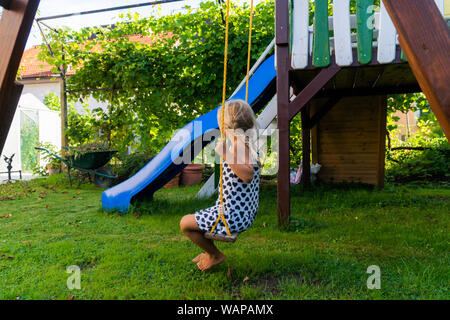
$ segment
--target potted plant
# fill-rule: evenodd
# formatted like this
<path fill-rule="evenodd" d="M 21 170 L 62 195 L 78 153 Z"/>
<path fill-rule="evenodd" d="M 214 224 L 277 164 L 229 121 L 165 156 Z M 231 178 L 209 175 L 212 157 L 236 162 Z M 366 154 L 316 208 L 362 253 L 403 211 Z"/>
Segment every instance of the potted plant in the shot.
<path fill-rule="evenodd" d="M 47 162 L 46 168 L 48 171 L 50 176 L 56 174 L 60 173 L 61 169 L 61 163 L 59 159 L 55 158 L 50 158 L 48 164 Z"/>
<path fill-rule="evenodd" d="M 42 165 L 38 164 L 34 171 L 35 174 L 45 175 L 48 173 L 50 175 L 56 174 L 61 172 L 61 161 L 56 158 L 49 153 L 45 152 L 40 152 L 40 162 L 46 164 L 44 168 L 40 166 Z M 39 143 L 37 147 L 39 147 L 47 149 L 52 152 L 59 155 L 61 153 L 57 151 L 57 150 L 56 146 L 49 143 Z"/>
<path fill-rule="evenodd" d="M 202 164 L 190 164 L 186 166 L 182 172 L 181 179 L 181 184 L 187 186 L 189 186 L 199 184 L 202 182 L 202 178 L 203 170 L 206 166 Z"/>
<path fill-rule="evenodd" d="M 174 188 L 179 186 L 180 177 L 181 173 L 178 174 L 165 185 L 164 188 Z"/>

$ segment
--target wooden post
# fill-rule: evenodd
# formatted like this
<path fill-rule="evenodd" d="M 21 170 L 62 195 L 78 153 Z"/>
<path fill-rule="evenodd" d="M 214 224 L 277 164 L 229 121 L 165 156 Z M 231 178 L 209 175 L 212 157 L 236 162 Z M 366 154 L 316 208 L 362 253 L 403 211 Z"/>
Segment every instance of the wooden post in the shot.
<path fill-rule="evenodd" d="M 396 28 L 399 35 L 399 41 L 416 78 L 420 86 L 427 97 L 431 107 L 447 138 L 450 139 L 450 90 L 447 89 L 450 82 L 450 74 L 449 70 L 450 66 L 450 32 L 447 25 L 434 1 L 412 0 L 383 0 L 386 8 Z"/>
<path fill-rule="evenodd" d="M 67 117 L 68 112 L 67 105 L 66 81 L 64 76 L 61 77 L 60 86 L 60 93 L 61 115 L 61 145 L 63 153 L 64 153 L 65 149 L 63 148 L 68 146 L 67 136 L 66 135 L 66 131 L 68 122 Z"/>
<path fill-rule="evenodd" d="M 60 95 L 61 113 L 61 148 L 64 156 L 66 150 L 65 147 L 68 147 L 68 141 L 66 132 L 68 125 L 68 114 L 67 93 L 66 72 L 65 57 L 64 48 L 64 44 L 62 47 L 62 54 L 63 64 L 61 67 L 61 73 L 60 71 L 61 79 Z"/>
<path fill-rule="evenodd" d="M 310 188 L 310 175 L 311 177 L 310 166 L 310 137 L 311 139 L 310 130 L 310 126 L 309 105 L 301 110 L 301 118 L 302 140 L 302 184 L 304 189 Z"/>
<path fill-rule="evenodd" d="M 278 222 L 280 226 L 287 226 L 289 223 L 290 209 L 290 153 L 289 149 L 290 141 L 290 131 L 289 104 L 290 94 L 289 71 L 290 67 L 289 52 L 289 0 L 276 0 L 275 6 L 276 26 L 276 45 L 277 67 L 277 123 L 279 135 L 278 166 L 278 174 L 277 197 L 278 206 L 277 208 Z"/>
<path fill-rule="evenodd" d="M 13 118 L 22 89 L 21 85 L 15 84 L 15 80 L 22 56 L 39 2 L 39 0 L 13 0 L 9 1 L 2 1 L 0 4 L 8 9 L 3 10 L 0 25 L 0 121 L 0 153 L 1 153 Z"/>

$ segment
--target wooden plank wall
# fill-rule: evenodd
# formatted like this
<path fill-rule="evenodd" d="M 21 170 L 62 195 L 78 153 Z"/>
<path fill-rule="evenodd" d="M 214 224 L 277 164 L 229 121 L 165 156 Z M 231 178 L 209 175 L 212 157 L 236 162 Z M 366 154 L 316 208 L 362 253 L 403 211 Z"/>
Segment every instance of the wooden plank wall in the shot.
<path fill-rule="evenodd" d="M 386 96 L 375 96 L 371 97 L 349 97 L 341 99 L 319 122 L 312 130 L 312 162 L 323 165 L 317 177 L 325 182 L 358 182 L 383 186 L 384 179 L 386 125 Z M 311 116 L 313 116 L 324 100 L 318 99 L 311 102 Z"/>

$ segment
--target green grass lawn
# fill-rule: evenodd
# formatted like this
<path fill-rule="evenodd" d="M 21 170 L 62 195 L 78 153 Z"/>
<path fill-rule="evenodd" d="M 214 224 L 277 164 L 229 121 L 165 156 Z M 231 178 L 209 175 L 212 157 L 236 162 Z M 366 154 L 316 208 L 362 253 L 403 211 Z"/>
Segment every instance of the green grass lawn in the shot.
<path fill-rule="evenodd" d="M 135 207 L 135 213 L 120 215 L 102 212 L 100 208 L 101 189 L 85 184 L 79 189 L 70 189 L 60 176 L 25 183 L 0 186 L 0 299 L 134 299 L 431 299 L 449 299 L 450 265 L 449 229 L 450 189 L 444 186 L 388 186 L 382 190 L 358 188 L 342 188 L 318 187 L 306 193 L 297 188 L 292 189 L 292 215 L 296 220 L 288 231 L 278 230 L 276 212 L 276 185 L 263 185 L 260 207 L 254 226 L 241 235 L 235 244 L 220 243 L 219 247 L 227 256 L 227 262 L 208 272 L 202 273 L 190 260 L 200 252 L 179 230 L 179 220 L 183 215 L 211 205 L 215 200 L 196 200 L 194 196 L 200 187 L 190 187 L 158 191 L 153 202 L 141 203 Z M 65 269 L 73 264 L 81 267 L 81 290 L 68 290 L 66 283 L 69 275 Z M 368 290 L 366 283 L 369 276 L 366 271 L 369 265 L 378 265 L 381 270 L 381 290 Z"/>

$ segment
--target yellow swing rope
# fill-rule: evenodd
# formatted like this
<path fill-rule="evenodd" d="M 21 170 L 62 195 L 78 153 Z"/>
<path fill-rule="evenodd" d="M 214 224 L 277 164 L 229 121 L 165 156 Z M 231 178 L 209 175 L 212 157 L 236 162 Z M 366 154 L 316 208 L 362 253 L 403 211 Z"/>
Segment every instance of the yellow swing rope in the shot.
<path fill-rule="evenodd" d="M 227 0 L 226 9 L 226 26 L 225 41 L 224 64 L 223 87 L 221 115 L 221 139 L 224 140 L 224 117 L 226 97 L 227 72 L 228 56 L 229 23 L 229 16 L 230 0 Z M 228 236 L 232 236 L 231 235 L 229 228 L 224 215 L 223 200 L 223 156 L 220 159 L 220 199 L 219 212 L 218 217 L 210 232 L 213 233 L 218 223 L 222 219 L 226 229 Z M 247 60 L 246 88 L 245 102 L 249 101 L 248 100 L 249 77 L 251 54 L 252 21 L 253 19 L 253 0 L 251 0 L 250 18 L 249 27 L 248 57 Z"/>

